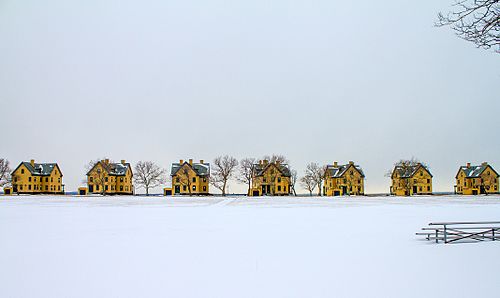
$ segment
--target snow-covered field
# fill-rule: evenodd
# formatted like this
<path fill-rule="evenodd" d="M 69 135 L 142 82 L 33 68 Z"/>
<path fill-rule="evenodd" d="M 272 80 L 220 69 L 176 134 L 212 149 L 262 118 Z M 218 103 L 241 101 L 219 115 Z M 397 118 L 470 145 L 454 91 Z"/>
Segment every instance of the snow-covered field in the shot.
<path fill-rule="evenodd" d="M 431 221 L 473 221 L 500 220 L 500 196 L 476 197 L 363 198 L 201 198 L 89 197 L 14 196 L 0 198 L 0 297 L 274 297 L 500 297 L 500 242 L 439 245 L 419 239 L 414 233 Z"/>

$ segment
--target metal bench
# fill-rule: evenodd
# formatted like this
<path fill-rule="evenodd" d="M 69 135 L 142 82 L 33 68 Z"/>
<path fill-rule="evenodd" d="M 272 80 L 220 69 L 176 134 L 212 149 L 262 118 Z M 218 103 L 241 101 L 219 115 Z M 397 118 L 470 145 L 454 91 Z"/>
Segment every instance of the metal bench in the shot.
<path fill-rule="evenodd" d="M 426 240 L 433 240 L 438 244 L 440 240 L 445 243 L 463 242 L 484 241 L 488 240 L 493 241 L 500 240 L 500 222 L 492 221 L 487 222 L 443 222 L 429 223 L 429 227 L 422 228 L 422 232 L 417 232 L 416 235 L 421 236 L 425 236 Z"/>

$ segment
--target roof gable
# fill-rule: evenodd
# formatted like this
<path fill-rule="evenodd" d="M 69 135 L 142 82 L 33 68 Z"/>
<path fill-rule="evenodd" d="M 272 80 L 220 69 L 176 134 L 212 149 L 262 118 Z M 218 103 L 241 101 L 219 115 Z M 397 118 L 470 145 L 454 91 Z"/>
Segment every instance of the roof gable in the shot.
<path fill-rule="evenodd" d="M 432 179 L 433 175 L 430 172 L 428 168 L 419 163 L 420 164 L 413 165 L 409 165 L 404 167 L 400 166 L 395 166 L 392 173 L 391 178 L 394 178 L 395 173 L 399 174 L 401 178 L 411 178 L 421 169 L 422 169 L 427 172 L 430 176 Z"/>
<path fill-rule="evenodd" d="M 499 174 L 488 164 L 484 165 L 483 163 L 482 165 L 474 166 L 468 166 L 470 167 L 465 166 L 461 166 L 455 177 L 456 178 L 458 178 L 458 176 L 461 171 L 464 173 L 466 178 L 476 178 L 480 177 L 485 170 L 489 169 L 495 173 L 498 178 Z"/>
<path fill-rule="evenodd" d="M 364 173 L 362 169 L 359 165 L 350 164 L 346 164 L 344 165 L 336 165 L 338 166 L 332 165 L 327 165 L 326 172 L 327 175 L 332 178 L 340 178 L 344 176 L 351 168 L 357 171 L 361 176 L 363 178 L 365 177 Z"/>
<path fill-rule="evenodd" d="M 131 175 L 133 175 L 130 163 L 107 163 L 107 164 L 102 161 L 97 161 L 92 168 L 88 171 L 87 176 L 89 176 L 92 171 L 99 165 L 105 170 L 108 175 L 115 176 L 124 176 L 126 175 L 128 170 L 130 170 Z"/>
<path fill-rule="evenodd" d="M 171 170 L 171 176 L 173 176 L 177 174 L 183 167 L 188 167 L 198 176 L 209 176 L 210 174 L 210 164 L 208 163 L 194 163 L 190 164 L 189 162 L 188 162 L 181 163 L 172 163 Z"/>
<path fill-rule="evenodd" d="M 62 177 L 62 173 L 57 163 L 34 163 L 33 165 L 29 162 L 21 162 L 17 168 L 13 171 L 12 170 L 13 175 L 21 166 L 24 166 L 28 171 L 31 175 L 38 176 L 50 176 L 54 169 L 57 168 L 61 174 Z"/>
<path fill-rule="evenodd" d="M 253 164 L 254 170 L 254 175 L 257 176 L 262 176 L 268 171 L 272 168 L 276 169 L 282 176 L 287 177 L 291 177 L 291 173 L 288 165 L 286 164 L 270 162 L 265 164 L 263 163 Z"/>

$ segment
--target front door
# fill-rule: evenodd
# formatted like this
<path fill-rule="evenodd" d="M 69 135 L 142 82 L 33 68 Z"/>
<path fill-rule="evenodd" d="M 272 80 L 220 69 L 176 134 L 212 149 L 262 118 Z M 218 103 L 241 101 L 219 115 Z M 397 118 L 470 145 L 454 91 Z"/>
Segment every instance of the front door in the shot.
<path fill-rule="evenodd" d="M 418 189 L 417 186 L 413 186 L 413 192 L 414 194 L 418 193 Z"/>
<path fill-rule="evenodd" d="M 94 192 L 94 188 L 93 185 L 89 185 L 89 193 L 93 193 Z"/>
<path fill-rule="evenodd" d="M 181 186 L 177 185 L 175 187 L 175 194 L 180 194 L 180 187 Z"/>

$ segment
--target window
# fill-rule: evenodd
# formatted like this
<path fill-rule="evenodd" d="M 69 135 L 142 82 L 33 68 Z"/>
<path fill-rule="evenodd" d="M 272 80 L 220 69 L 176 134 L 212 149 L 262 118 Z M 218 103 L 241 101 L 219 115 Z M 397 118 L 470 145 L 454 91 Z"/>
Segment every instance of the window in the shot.
<path fill-rule="evenodd" d="M 99 191 L 99 185 L 96 185 L 96 191 Z"/>
<path fill-rule="evenodd" d="M 422 191 L 422 187 L 420 185 L 419 190 L 420 191 Z"/>
<path fill-rule="evenodd" d="M 37 181 L 36 177 L 33 177 L 34 182 L 38 182 Z M 40 181 L 41 183 L 41 180 Z"/>
<path fill-rule="evenodd" d="M 61 178 L 58 178 L 58 182 L 60 183 L 61 182 Z"/>
<path fill-rule="evenodd" d="M 120 179 L 120 182 L 123 182 L 124 181 L 122 176 Z"/>
<path fill-rule="evenodd" d="M 430 179 L 427 179 L 427 183 L 430 183 Z"/>
<path fill-rule="evenodd" d="M 205 178 L 204 177 L 203 182 L 207 182 L 207 179 Z"/>
<path fill-rule="evenodd" d="M 278 177 L 278 183 L 281 183 L 281 177 Z"/>
<path fill-rule="evenodd" d="M 127 185 L 125 188 L 125 191 L 128 191 L 129 190 Z"/>
<path fill-rule="evenodd" d="M 48 186 L 46 184 L 45 188 L 45 191 L 48 191 Z"/>
<path fill-rule="evenodd" d="M 123 191 L 123 186 L 120 186 L 120 191 Z"/>
<path fill-rule="evenodd" d="M 206 186 L 203 186 L 203 191 L 206 191 Z"/>
<path fill-rule="evenodd" d="M 59 185 L 58 187 L 58 191 L 60 191 L 61 187 Z"/>
<path fill-rule="evenodd" d="M 46 177 L 45 180 L 45 182 L 48 182 L 48 177 Z"/>
<path fill-rule="evenodd" d="M 24 169 L 21 169 L 21 174 L 24 174 Z"/>
<path fill-rule="evenodd" d="M 108 185 L 105 185 L 105 191 L 108 191 Z"/>
<path fill-rule="evenodd" d="M 20 185 L 20 190 L 23 190 L 23 185 Z"/>
<path fill-rule="evenodd" d="M 196 183 L 196 177 L 193 177 L 192 180 L 193 183 Z"/>
<path fill-rule="evenodd" d="M 105 182 L 108 182 L 108 177 L 105 177 Z"/>
<path fill-rule="evenodd" d="M 51 177 L 51 182 L 53 182 L 53 177 Z"/>
<path fill-rule="evenodd" d="M 180 178 L 177 177 L 176 180 L 177 184 L 178 183 L 180 182 Z"/>
<path fill-rule="evenodd" d="M 93 182 L 93 177 L 89 177 L 89 181 L 92 182 Z"/>
<path fill-rule="evenodd" d="M 278 191 L 281 192 L 281 187 L 282 186 L 278 185 Z"/>
<path fill-rule="evenodd" d="M 263 181 L 265 184 L 266 182 L 266 178 L 264 176 Z"/>
<path fill-rule="evenodd" d="M 192 187 L 193 192 L 194 191 L 196 191 L 196 186 L 194 184 Z"/>
<path fill-rule="evenodd" d="M 28 190 L 31 190 L 31 185 L 28 185 Z"/>
<path fill-rule="evenodd" d="M 183 191 L 186 191 L 187 190 L 187 186 L 185 185 L 183 185 Z"/>

